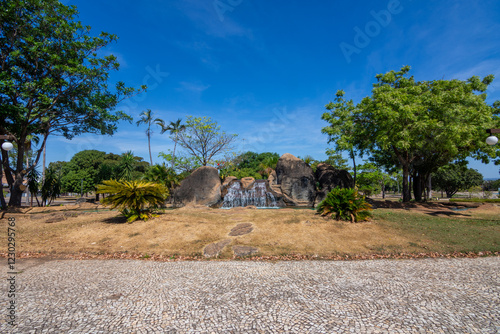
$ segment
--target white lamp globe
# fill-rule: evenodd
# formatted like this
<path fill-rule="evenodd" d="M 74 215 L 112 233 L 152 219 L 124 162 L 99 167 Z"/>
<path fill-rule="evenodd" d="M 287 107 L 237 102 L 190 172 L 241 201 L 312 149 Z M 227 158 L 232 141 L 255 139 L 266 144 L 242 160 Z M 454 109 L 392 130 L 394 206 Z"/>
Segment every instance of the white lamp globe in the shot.
<path fill-rule="evenodd" d="M 1 147 L 6 151 L 10 151 L 13 147 L 13 144 L 10 142 L 4 142 Z"/>
<path fill-rule="evenodd" d="M 492 135 L 493 136 L 489 136 L 486 140 L 486 143 L 489 145 L 494 145 L 498 142 L 498 138 L 497 137 Z"/>

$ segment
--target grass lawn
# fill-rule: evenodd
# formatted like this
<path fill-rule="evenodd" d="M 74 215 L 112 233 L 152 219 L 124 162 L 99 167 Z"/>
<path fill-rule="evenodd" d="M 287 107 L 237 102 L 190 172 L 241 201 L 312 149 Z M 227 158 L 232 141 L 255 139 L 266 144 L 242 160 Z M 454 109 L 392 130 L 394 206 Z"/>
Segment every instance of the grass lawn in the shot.
<path fill-rule="evenodd" d="M 232 242 L 220 252 L 219 258 L 233 258 L 232 245 L 245 245 L 259 248 L 258 256 L 286 256 L 292 254 L 323 257 L 383 255 L 405 253 L 413 254 L 438 252 L 444 254 L 456 252 L 500 252 L 500 207 L 490 204 L 486 204 L 466 211 L 453 211 L 446 207 L 382 208 L 373 210 L 373 221 L 355 224 L 323 218 L 310 209 L 292 209 L 266 210 L 239 208 L 228 210 L 201 208 L 185 208 L 166 211 L 158 217 L 145 222 L 139 221 L 129 224 L 115 211 L 86 212 L 82 211 L 39 212 L 35 209 L 25 214 L 15 214 L 5 213 L 0 221 L 0 229 L 6 232 L 0 234 L 0 253 L 7 253 L 7 217 L 16 217 L 16 249 L 18 253 L 30 252 L 50 255 L 113 254 L 117 253 L 147 257 L 152 255 L 168 257 L 175 256 L 190 256 L 201 257 L 204 247 L 208 244 L 228 239 Z M 251 233 L 239 236 L 227 236 L 238 223 L 251 223 L 254 229 Z"/>

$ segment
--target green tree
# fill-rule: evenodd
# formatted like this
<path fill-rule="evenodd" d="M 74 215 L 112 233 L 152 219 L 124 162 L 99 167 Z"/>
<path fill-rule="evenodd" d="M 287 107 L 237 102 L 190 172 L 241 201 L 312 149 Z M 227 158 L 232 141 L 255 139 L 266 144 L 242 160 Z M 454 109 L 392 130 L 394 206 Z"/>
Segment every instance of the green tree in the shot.
<path fill-rule="evenodd" d="M 168 153 L 160 152 L 159 157 L 163 158 L 167 163 L 171 164 L 174 162 L 173 170 L 177 173 L 185 173 L 189 174 L 196 169 L 201 166 L 196 158 L 192 156 L 185 156 L 183 155 L 179 156 L 174 160 L 173 153 Z"/>
<path fill-rule="evenodd" d="M 483 185 L 483 189 L 486 191 L 498 191 L 500 188 L 500 179 L 496 179 L 498 180 L 493 180 L 485 181 Z"/>
<path fill-rule="evenodd" d="M 449 164 L 438 169 L 438 171 L 433 174 L 433 183 L 437 189 L 445 191 L 448 198 L 450 198 L 459 191 L 464 191 L 472 187 L 482 185 L 483 183 L 483 175 L 474 169 L 467 168 L 466 163 L 460 162 L 459 163 Z"/>
<path fill-rule="evenodd" d="M 464 159 L 469 156 L 487 162 L 492 158 L 500 156 L 500 149 L 488 146 L 484 141 L 484 130 L 500 125 L 499 111 L 486 104 L 486 89 L 493 79 L 492 75 L 487 76 L 482 80 L 475 76 L 465 81 L 455 80 L 415 81 L 413 77 L 408 76 L 410 66 L 406 66 L 397 72 L 393 71 L 377 75 L 371 97 L 366 97 L 357 105 L 347 111 L 340 106 L 332 106 L 331 117 L 326 119 L 332 124 L 332 129 L 341 129 L 334 133 L 337 143 L 351 145 L 362 153 L 385 152 L 385 156 L 392 156 L 403 170 L 403 202 L 410 201 L 409 175 L 412 168 L 420 183 L 428 179 L 429 174 L 452 161 Z M 340 117 L 347 122 L 347 133 L 343 135 Z M 343 96 L 343 92 L 339 91 L 336 96 Z"/>
<path fill-rule="evenodd" d="M 248 151 L 239 155 L 235 159 L 235 165 L 239 168 L 249 168 L 258 171 L 262 163 L 268 163 L 270 167 L 274 169 L 277 164 L 273 163 L 278 161 L 280 156 L 276 153 L 267 152 L 259 153 Z"/>
<path fill-rule="evenodd" d="M 238 178 L 248 177 L 252 177 L 259 179 L 267 178 L 271 172 L 275 169 L 279 158 L 279 154 L 270 152 L 258 153 L 249 151 L 238 155 L 236 153 L 230 154 L 226 154 L 223 158 L 216 161 L 218 170 L 219 169 L 221 178 L 223 179 L 228 176 L 234 176 Z"/>
<path fill-rule="evenodd" d="M 39 201 L 38 198 L 38 193 L 40 189 L 40 174 L 36 168 L 34 168 L 27 174 L 28 186 L 29 191 L 31 195 L 31 206 L 33 206 L 33 198 L 35 198 L 38 206 L 41 206 Z"/>
<path fill-rule="evenodd" d="M 42 183 L 41 190 L 42 201 L 42 205 L 45 205 L 49 206 L 52 202 L 54 200 L 61 194 L 61 176 L 56 170 L 52 168 L 48 168 L 46 171 L 45 177 Z"/>
<path fill-rule="evenodd" d="M 108 87 L 108 77 L 110 72 L 120 67 L 114 55 L 99 57 L 99 50 L 118 38 L 114 35 L 103 32 L 97 37 L 90 36 L 90 28 L 75 20 L 78 14 L 76 7 L 63 5 L 58 0 L 12 0 L 2 2 L 2 9 L 0 13 L 0 110 L 0 134 L 12 136 L 14 142 L 18 144 L 17 160 L 12 167 L 8 162 L 6 152 L 2 152 L 3 169 L 11 190 L 10 206 L 20 206 L 22 193 L 21 186 L 26 175 L 37 165 L 49 134 L 56 134 L 64 136 L 69 139 L 83 133 L 114 134 L 117 121 L 124 119 L 130 120 L 129 116 L 114 109 L 121 100 L 134 94 L 137 90 L 125 86 L 123 82 L 118 82 L 114 91 Z M 41 144 L 35 155 L 33 164 L 24 170 L 25 152 L 24 144 L 31 135 L 40 137 Z"/>
<path fill-rule="evenodd" d="M 181 125 L 182 119 L 178 119 L 177 121 L 173 122 L 171 121 L 169 125 L 165 127 L 165 123 L 161 120 L 158 120 L 157 124 L 161 126 L 162 130 L 161 131 L 162 134 L 169 130 L 170 135 L 173 136 L 174 146 L 171 163 L 171 168 L 174 169 L 175 163 L 175 153 L 178 140 L 179 133 L 185 130 L 186 129 L 186 125 L 182 124 Z"/>
<path fill-rule="evenodd" d="M 338 90 L 334 102 L 329 103 L 324 107 L 330 112 L 326 112 L 322 115 L 322 119 L 330 123 L 330 125 L 322 129 L 322 133 L 328 134 L 329 138 L 328 143 L 334 143 L 336 151 L 339 152 L 345 151 L 349 153 L 349 156 L 353 163 L 353 179 L 355 184 L 356 182 L 357 172 L 355 148 L 358 147 L 365 147 L 364 143 L 366 138 L 357 137 L 355 131 L 356 121 L 353 116 L 355 114 L 359 111 L 352 100 L 344 100 L 345 91 Z M 331 155 L 328 153 L 334 153 L 333 150 L 327 151 L 327 155 Z M 340 163 L 343 161 L 336 158 L 336 160 Z"/>
<path fill-rule="evenodd" d="M 332 149 L 327 149 L 326 151 L 327 159 L 322 162 L 325 163 L 337 169 L 345 170 L 349 170 L 350 169 L 347 163 L 348 161 L 344 159 L 342 155 L 336 151 Z"/>
<path fill-rule="evenodd" d="M 162 184 L 167 187 L 170 191 L 180 184 L 183 177 L 175 173 L 173 169 L 169 168 L 164 164 L 156 164 L 148 168 L 143 176 L 144 180 L 156 183 Z"/>
<path fill-rule="evenodd" d="M 279 160 L 279 158 L 278 154 L 274 154 L 266 152 L 262 154 L 269 154 L 264 156 L 264 157 L 259 165 L 259 173 L 264 177 L 268 177 L 271 173 L 272 171 L 276 169 L 277 164 Z"/>
<path fill-rule="evenodd" d="M 140 114 L 140 118 L 136 123 L 137 127 L 138 126 L 142 124 L 146 124 L 147 126 L 146 134 L 148 139 L 148 144 L 150 160 L 150 164 L 153 165 L 152 158 L 150 141 L 152 133 L 151 126 L 154 123 L 161 125 L 164 121 L 158 118 L 157 118 L 153 120 L 153 114 L 151 110 L 147 109 L 148 110 L 144 111 Z M 164 132 L 162 128 L 162 133 Z"/>
<path fill-rule="evenodd" d="M 187 152 L 197 160 L 200 165 L 205 166 L 213 163 L 218 155 L 222 155 L 232 150 L 233 148 L 232 144 L 233 144 L 237 136 L 236 134 L 227 134 L 221 130 L 219 125 L 209 117 L 198 117 L 188 116 L 186 122 L 186 130 L 178 133 L 179 145 L 184 148 Z"/>
<path fill-rule="evenodd" d="M 73 156 L 69 162 L 62 164 L 49 164 L 49 167 L 58 165 L 62 170 L 62 187 L 64 191 L 79 193 L 82 191 L 85 193 L 94 191 L 96 184 L 100 183 L 99 174 L 100 169 L 106 155 L 106 152 L 95 150 L 85 150 L 78 152 Z"/>
<path fill-rule="evenodd" d="M 305 162 L 306 164 L 310 165 L 316 162 L 316 161 L 311 155 L 308 155 L 304 156 L 304 158 L 300 158 L 299 156 L 299 158 Z"/>
<path fill-rule="evenodd" d="M 386 185 L 392 180 L 389 174 L 383 172 L 378 166 L 370 162 L 366 163 L 358 166 L 358 172 L 357 185 L 360 191 L 361 191 L 368 196 L 382 192 L 382 197 L 385 198 Z"/>

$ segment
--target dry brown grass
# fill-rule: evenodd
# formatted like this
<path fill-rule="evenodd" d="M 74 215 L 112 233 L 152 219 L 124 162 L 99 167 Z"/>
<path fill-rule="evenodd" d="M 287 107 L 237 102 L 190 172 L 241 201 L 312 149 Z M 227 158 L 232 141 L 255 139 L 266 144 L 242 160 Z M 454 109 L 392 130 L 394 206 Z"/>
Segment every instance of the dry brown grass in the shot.
<path fill-rule="evenodd" d="M 276 256 L 291 254 L 326 256 L 335 255 L 378 254 L 404 252 L 408 253 L 432 250 L 432 244 L 415 243 L 415 234 L 401 228 L 395 223 L 386 223 L 375 215 L 374 222 L 353 224 L 335 221 L 323 218 L 310 209 L 294 209 L 264 210 L 241 208 L 228 210 L 201 208 L 185 208 L 174 210 L 168 210 L 158 217 L 144 222 L 139 220 L 129 225 L 116 211 L 90 212 L 79 212 L 78 216 L 72 217 L 70 213 L 66 213 L 65 220 L 51 223 L 44 222 L 62 213 L 58 212 L 48 213 L 6 214 L 0 221 L 0 230 L 7 231 L 7 217 L 16 217 L 16 252 L 39 252 L 47 254 L 72 254 L 87 252 L 98 254 L 126 252 L 130 253 L 190 256 L 202 254 L 203 249 L 207 244 L 225 239 L 232 239 L 231 245 L 246 245 L 259 248 L 259 255 Z M 252 223 L 255 229 L 249 234 L 233 237 L 228 237 L 230 230 L 239 223 Z M 478 218 L 493 217 L 500 208 L 492 206 L 476 209 Z M 6 252 L 7 244 L 6 233 L 0 233 L 0 252 Z M 226 247 L 220 257 L 229 259 L 233 256 L 231 247 Z M 498 226 L 489 227 L 494 231 L 498 235 Z M 452 218 L 434 218 L 436 219 L 456 219 Z M 381 209 L 382 213 L 390 209 Z M 398 210 L 403 215 L 405 210 Z"/>

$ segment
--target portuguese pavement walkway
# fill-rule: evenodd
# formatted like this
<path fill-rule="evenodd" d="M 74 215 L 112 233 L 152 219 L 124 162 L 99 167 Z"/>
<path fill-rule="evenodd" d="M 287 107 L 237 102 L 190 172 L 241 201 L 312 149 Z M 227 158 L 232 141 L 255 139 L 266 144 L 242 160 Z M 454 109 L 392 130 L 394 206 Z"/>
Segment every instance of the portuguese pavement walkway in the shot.
<path fill-rule="evenodd" d="M 16 266 L 22 271 L 16 275 L 16 327 L 7 324 L 8 284 L 2 283 L 0 301 L 2 315 L 0 319 L 0 333 L 265 333 L 500 333 L 500 257 L 470 259 L 431 259 L 409 260 L 261 262 L 239 261 L 165 262 L 122 260 L 24 260 Z M 4 283 L 7 276 L 6 264 L 0 270 Z"/>

